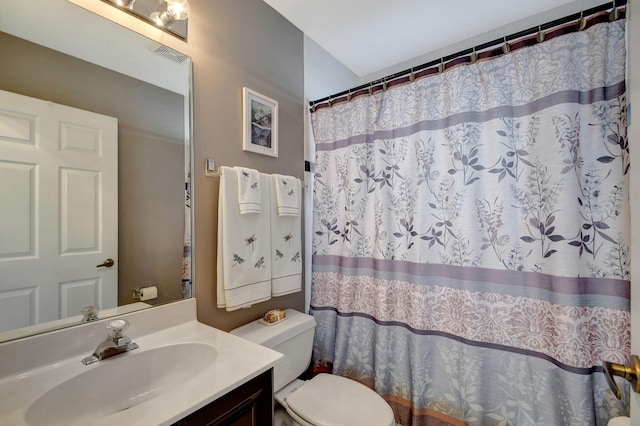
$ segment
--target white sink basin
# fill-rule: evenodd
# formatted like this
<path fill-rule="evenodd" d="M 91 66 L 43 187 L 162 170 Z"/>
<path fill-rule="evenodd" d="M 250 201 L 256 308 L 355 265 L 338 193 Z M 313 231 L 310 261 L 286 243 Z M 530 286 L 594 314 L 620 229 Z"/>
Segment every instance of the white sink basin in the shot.
<path fill-rule="evenodd" d="M 196 320 L 196 299 L 192 298 L 122 315 L 132 326 L 127 335 L 139 345 L 138 349 L 87 366 L 81 362 L 104 337 L 106 321 L 97 321 L 78 326 L 13 341 L 0 343 L 0 425 L 23 426 L 44 425 L 89 425 L 94 426 L 137 425 L 170 426 L 271 368 L 281 359 L 282 355 L 272 350 L 203 324 Z"/>
<path fill-rule="evenodd" d="M 104 360 L 87 367 L 87 371 L 83 372 L 56 386 L 42 395 L 28 407 L 25 417 L 26 422 L 31 425 L 54 425 L 91 424 L 91 419 L 97 419 L 124 411 L 150 400 L 196 376 L 212 364 L 218 355 L 216 349 L 209 344 L 188 342 L 157 347 L 147 350 L 140 349 Z"/>

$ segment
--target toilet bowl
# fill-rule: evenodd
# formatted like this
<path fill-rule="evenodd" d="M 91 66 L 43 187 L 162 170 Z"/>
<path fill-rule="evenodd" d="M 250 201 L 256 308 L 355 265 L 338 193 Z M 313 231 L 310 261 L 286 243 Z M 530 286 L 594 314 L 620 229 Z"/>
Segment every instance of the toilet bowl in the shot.
<path fill-rule="evenodd" d="M 278 404 L 276 404 L 274 408 L 274 417 L 273 426 L 295 426 L 293 423 L 293 419 L 288 415 L 283 407 Z"/>
<path fill-rule="evenodd" d="M 285 356 L 274 366 L 274 383 L 275 399 L 286 411 L 291 418 L 293 426 L 352 426 L 356 425 L 379 426 L 391 426 L 395 425 L 393 412 L 391 408 L 381 396 L 359 382 L 340 376 L 328 374 L 320 374 L 307 381 L 297 379 L 307 368 L 310 362 L 315 324 L 314 317 L 289 309 L 286 312 L 286 318 L 272 325 L 267 325 L 257 320 L 231 331 L 231 333 L 280 352 Z M 278 412 L 278 424 L 288 424 L 282 418 L 282 413 Z"/>
<path fill-rule="evenodd" d="M 394 417 L 390 407 L 377 393 L 356 381 L 336 375 L 326 374 L 320 374 L 304 383 L 294 391 L 285 395 L 281 394 L 276 397 L 277 401 L 283 405 L 296 424 L 303 426 L 330 425 L 371 425 L 390 426 L 394 425 Z"/>

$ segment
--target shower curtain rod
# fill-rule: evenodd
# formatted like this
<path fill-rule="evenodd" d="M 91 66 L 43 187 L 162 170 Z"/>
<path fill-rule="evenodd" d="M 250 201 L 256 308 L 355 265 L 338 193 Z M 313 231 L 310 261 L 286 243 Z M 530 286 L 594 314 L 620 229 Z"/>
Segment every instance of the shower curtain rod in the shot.
<path fill-rule="evenodd" d="M 546 36 L 545 31 L 580 19 L 577 29 L 582 30 L 586 27 L 589 17 L 610 9 L 609 20 L 615 20 L 625 16 L 619 14 L 618 8 L 626 5 L 628 0 L 615 0 L 592 8 L 540 25 L 472 47 L 381 78 L 347 90 L 313 101 L 308 102 L 313 113 L 318 107 L 331 107 L 335 101 L 350 101 L 352 97 L 366 94 L 370 95 L 380 90 L 386 91 L 389 87 L 415 80 L 417 78 L 441 72 L 461 63 L 469 62 L 473 63 L 477 60 L 497 56 L 511 51 L 512 47 L 508 42 L 518 40 L 530 35 L 537 34 L 536 38 L 531 42 L 523 41 L 523 45 L 516 48 L 528 46 L 544 40 Z M 485 51 L 486 48 L 502 46 L 501 52 Z"/>

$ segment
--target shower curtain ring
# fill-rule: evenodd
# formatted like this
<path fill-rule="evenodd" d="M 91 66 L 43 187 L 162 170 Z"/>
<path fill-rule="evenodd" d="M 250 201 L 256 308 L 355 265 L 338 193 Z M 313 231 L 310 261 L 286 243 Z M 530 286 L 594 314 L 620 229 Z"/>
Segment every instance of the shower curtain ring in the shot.
<path fill-rule="evenodd" d="M 510 44 L 507 41 L 506 36 L 503 37 L 504 42 L 502 46 L 503 55 L 504 54 L 506 54 L 510 52 L 511 48 Z"/>
<path fill-rule="evenodd" d="M 475 63 L 477 61 L 478 57 L 475 46 L 473 47 L 473 51 L 470 57 L 471 61 L 471 63 Z"/>
<path fill-rule="evenodd" d="M 580 17 L 578 21 L 578 31 L 581 31 L 585 29 L 587 23 L 587 19 L 584 16 L 584 11 L 581 11 Z"/>
<path fill-rule="evenodd" d="M 347 101 L 350 102 L 352 97 L 352 95 L 350 91 L 350 88 L 347 95 Z"/>
<path fill-rule="evenodd" d="M 616 1 L 614 0 L 613 0 L 612 5 L 613 8 L 609 14 L 609 20 L 612 21 L 619 19 L 619 12 L 616 5 Z"/>
<path fill-rule="evenodd" d="M 386 92 L 388 87 L 386 79 L 383 79 L 382 85 L 383 91 L 385 91 Z"/>
<path fill-rule="evenodd" d="M 444 58 L 441 58 L 441 61 L 438 67 L 438 72 L 441 73 L 445 70 Z"/>
<path fill-rule="evenodd" d="M 541 30 L 541 26 L 539 24 L 538 28 L 538 32 L 536 38 L 537 42 L 540 43 L 544 41 L 545 37 L 545 33 Z"/>
<path fill-rule="evenodd" d="M 409 77 L 409 81 L 412 82 L 415 80 L 415 74 L 413 69 L 412 67 L 410 73 Z"/>

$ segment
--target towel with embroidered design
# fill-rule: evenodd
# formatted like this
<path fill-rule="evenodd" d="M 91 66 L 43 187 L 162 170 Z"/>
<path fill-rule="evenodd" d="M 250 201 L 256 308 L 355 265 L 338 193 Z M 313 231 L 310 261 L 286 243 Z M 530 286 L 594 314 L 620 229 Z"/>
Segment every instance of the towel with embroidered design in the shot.
<path fill-rule="evenodd" d="M 258 171 L 254 169 L 239 167 L 233 167 L 237 170 L 238 186 L 238 199 L 240 214 L 250 214 L 261 213 L 262 209 L 260 175 Z"/>
<path fill-rule="evenodd" d="M 300 180 L 292 176 L 274 174 L 273 177 L 272 183 L 276 193 L 275 199 L 277 208 L 277 214 L 280 216 L 299 216 L 300 214 L 301 189 Z"/>
<path fill-rule="evenodd" d="M 217 301 L 217 306 L 230 311 L 250 306 L 271 298 L 271 286 L 270 223 L 269 209 L 263 209 L 262 213 L 248 214 L 241 214 L 238 199 L 238 169 L 222 167 L 218 213 Z M 260 205 L 269 207 L 271 200 L 270 177 L 259 173 L 260 194 Z"/>
<path fill-rule="evenodd" d="M 273 175 L 271 182 L 272 186 L 271 191 L 272 202 L 271 211 L 271 245 L 272 267 L 272 286 L 271 290 L 272 296 L 281 296 L 301 291 L 302 285 L 302 269 L 301 218 L 300 211 L 301 197 L 295 196 L 296 203 L 288 203 L 287 208 L 289 213 L 297 210 L 298 214 L 280 214 L 277 200 L 276 189 L 284 180 L 282 175 Z M 286 176 L 287 188 L 297 194 L 301 192 L 301 181 L 294 177 Z"/>

